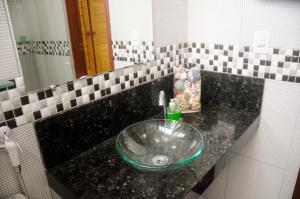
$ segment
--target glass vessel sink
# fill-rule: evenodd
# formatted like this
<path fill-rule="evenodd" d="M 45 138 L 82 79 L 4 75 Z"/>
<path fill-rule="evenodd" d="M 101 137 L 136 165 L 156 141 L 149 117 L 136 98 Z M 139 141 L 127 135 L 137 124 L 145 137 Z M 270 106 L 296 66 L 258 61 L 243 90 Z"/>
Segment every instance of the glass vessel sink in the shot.
<path fill-rule="evenodd" d="M 119 154 L 125 162 L 141 170 L 154 171 L 162 171 L 169 170 L 185 166 L 200 156 L 204 149 L 204 142 L 203 137 L 199 130 L 192 126 L 183 122 L 163 120 L 146 120 L 129 126 L 118 135 L 116 142 L 116 148 Z"/>

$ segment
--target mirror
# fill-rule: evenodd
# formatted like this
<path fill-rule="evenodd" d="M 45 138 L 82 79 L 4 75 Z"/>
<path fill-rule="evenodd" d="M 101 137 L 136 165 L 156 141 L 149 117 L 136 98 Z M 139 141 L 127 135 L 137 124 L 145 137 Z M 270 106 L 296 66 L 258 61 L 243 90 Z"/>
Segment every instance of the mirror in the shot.
<path fill-rule="evenodd" d="M 16 43 L 25 82 L 27 90 L 30 91 L 50 86 L 64 83 L 79 78 L 105 72 L 139 63 L 145 63 L 154 60 L 153 32 L 152 13 L 152 0 L 7 0 Z"/>

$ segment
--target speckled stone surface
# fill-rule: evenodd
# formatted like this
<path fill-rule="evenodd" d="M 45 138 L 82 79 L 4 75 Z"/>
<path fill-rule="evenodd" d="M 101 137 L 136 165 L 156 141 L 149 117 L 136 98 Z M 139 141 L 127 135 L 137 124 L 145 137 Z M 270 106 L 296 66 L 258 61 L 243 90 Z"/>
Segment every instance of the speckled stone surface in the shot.
<path fill-rule="evenodd" d="M 75 152 L 68 148 L 73 147 L 71 136 L 78 133 L 75 127 L 85 129 L 86 134 L 97 135 L 94 131 L 99 129 L 90 129 L 89 125 L 98 126 L 96 122 L 100 122 L 106 118 L 102 116 L 107 110 L 103 109 L 99 120 L 83 119 L 86 117 L 85 112 L 69 113 L 46 120 L 39 122 L 36 126 L 38 136 L 44 158 L 51 153 L 51 149 L 55 149 L 55 146 L 49 148 L 49 142 L 60 146 L 60 151 L 56 151 L 45 162 L 50 186 L 65 198 L 94 199 L 92 198 L 111 199 L 117 198 L 124 199 L 138 199 L 142 198 L 151 199 L 155 198 L 162 199 L 172 199 L 182 198 L 199 184 L 210 171 L 220 164 L 231 147 L 239 143 L 244 133 L 253 122 L 259 117 L 264 84 L 264 80 L 209 72 L 202 72 L 202 100 L 203 104 L 201 112 L 183 115 L 183 120 L 199 129 L 204 135 L 206 148 L 203 154 L 197 159 L 186 167 L 173 171 L 161 173 L 142 172 L 124 163 L 117 154 L 114 144 L 116 134 L 126 125 L 116 118 L 116 122 L 109 120 L 116 128 L 108 127 L 116 131 L 111 131 L 97 137 L 89 149 L 77 147 L 86 142 L 82 134 L 76 137 L 83 140 L 77 140 L 74 145 L 78 148 Z M 143 120 L 152 116 L 141 112 L 147 110 L 146 108 L 142 110 L 138 116 L 131 118 L 130 110 L 126 109 L 127 123 Z M 119 98 L 115 95 L 111 97 L 120 99 L 123 106 L 128 104 L 132 98 L 131 92 L 137 92 L 130 90 L 126 95 Z M 163 84 L 155 83 L 155 90 L 159 90 L 172 83 L 172 79 L 163 79 Z M 87 123 L 81 122 L 82 127 L 77 126 L 78 120 L 71 117 L 77 117 L 82 114 L 81 119 Z M 154 115 L 161 110 L 157 109 L 150 112 L 154 118 L 161 118 L 160 114 Z M 52 136 L 51 132 L 56 129 L 59 136 Z M 150 88 L 141 86 L 141 93 Z M 65 154 L 64 150 L 69 151 L 72 155 Z M 172 92 L 172 88 L 166 89 L 168 93 Z M 124 119 L 122 111 L 119 116 Z M 59 152 L 63 153 L 62 157 L 54 157 L 60 156 Z M 62 134 L 71 134 L 68 137 Z M 114 114 L 112 118 L 118 117 Z M 75 125 L 71 129 L 70 125 Z M 88 113 L 95 110 L 91 109 Z"/>
<path fill-rule="evenodd" d="M 169 99 L 172 94 L 173 76 L 169 76 L 120 93 L 66 112 L 62 114 L 52 116 L 52 117 L 36 122 L 35 127 L 45 163 L 46 168 L 49 169 L 86 151 L 117 134 L 129 125 L 148 118 L 155 114 L 159 113 L 162 109 L 158 105 L 158 97 L 160 90 L 165 90 L 166 98 Z"/>

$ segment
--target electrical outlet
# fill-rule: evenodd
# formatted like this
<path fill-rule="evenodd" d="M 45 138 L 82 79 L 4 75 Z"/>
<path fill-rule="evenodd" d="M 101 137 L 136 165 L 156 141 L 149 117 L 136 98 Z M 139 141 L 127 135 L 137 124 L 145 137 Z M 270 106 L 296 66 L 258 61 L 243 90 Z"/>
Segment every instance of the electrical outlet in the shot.
<path fill-rule="evenodd" d="M 270 46 L 270 41 L 271 33 L 268 31 L 256 31 L 254 35 L 254 51 L 255 53 L 266 54 L 268 53 Z"/>

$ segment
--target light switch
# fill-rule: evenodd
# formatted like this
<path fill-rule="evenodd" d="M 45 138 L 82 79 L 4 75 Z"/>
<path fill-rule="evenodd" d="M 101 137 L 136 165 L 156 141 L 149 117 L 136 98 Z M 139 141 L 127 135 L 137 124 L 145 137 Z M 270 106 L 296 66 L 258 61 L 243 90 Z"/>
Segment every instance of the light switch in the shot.
<path fill-rule="evenodd" d="M 256 53 L 267 54 L 269 50 L 270 45 L 270 41 L 271 33 L 268 31 L 256 31 L 254 35 L 254 52 Z"/>

